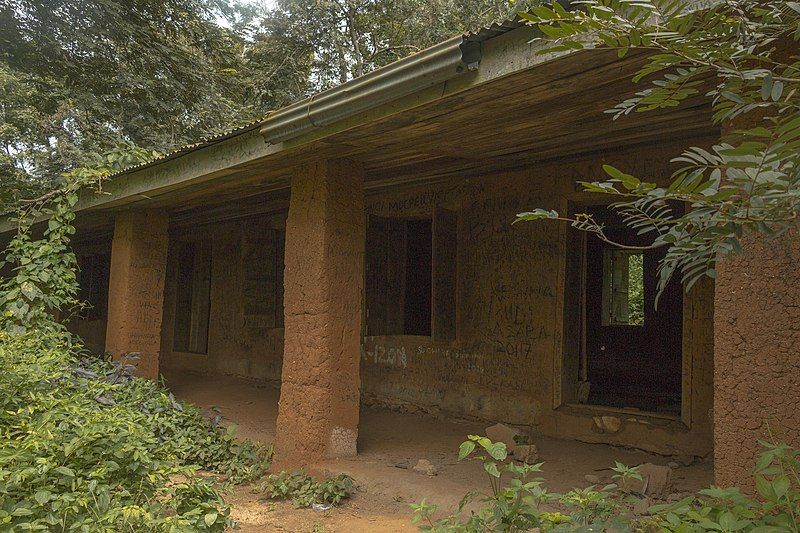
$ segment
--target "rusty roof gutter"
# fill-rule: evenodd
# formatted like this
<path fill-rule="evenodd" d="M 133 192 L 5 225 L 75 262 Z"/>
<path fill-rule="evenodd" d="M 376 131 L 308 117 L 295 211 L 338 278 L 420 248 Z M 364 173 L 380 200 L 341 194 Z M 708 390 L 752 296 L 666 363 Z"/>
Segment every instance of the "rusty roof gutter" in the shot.
<path fill-rule="evenodd" d="M 260 131 L 268 143 L 278 143 L 304 134 L 316 128 L 320 128 L 428 87 L 444 82 L 468 71 L 477 69 L 481 59 L 481 47 L 480 40 L 463 36 L 457 36 L 331 89 L 322 92 L 272 113 L 263 122 Z"/>

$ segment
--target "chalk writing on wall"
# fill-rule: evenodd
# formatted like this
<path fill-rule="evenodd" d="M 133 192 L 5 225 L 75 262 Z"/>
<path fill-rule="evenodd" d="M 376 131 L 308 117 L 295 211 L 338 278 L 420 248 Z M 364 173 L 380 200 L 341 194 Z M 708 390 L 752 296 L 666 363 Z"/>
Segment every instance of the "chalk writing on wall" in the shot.
<path fill-rule="evenodd" d="M 382 365 L 400 368 L 408 368 L 408 360 L 405 347 L 388 347 L 380 344 L 372 346 L 368 351 L 362 343 L 362 359 L 377 365 Z"/>
<path fill-rule="evenodd" d="M 484 368 L 481 355 L 464 349 L 453 349 L 445 347 L 435 346 L 418 346 L 416 353 L 420 358 L 439 359 L 447 361 L 452 361 L 465 372 L 477 373 L 484 374 Z"/>

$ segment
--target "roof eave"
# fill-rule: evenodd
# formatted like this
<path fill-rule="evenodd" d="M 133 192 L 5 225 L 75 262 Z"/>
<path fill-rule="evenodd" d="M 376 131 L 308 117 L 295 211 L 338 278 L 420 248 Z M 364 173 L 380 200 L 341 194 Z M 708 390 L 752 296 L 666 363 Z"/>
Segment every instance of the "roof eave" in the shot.
<path fill-rule="evenodd" d="M 335 87 L 272 113 L 263 122 L 260 132 L 269 143 L 276 143 L 300 136 L 311 130 L 323 127 L 415 92 L 447 81 L 479 66 L 481 55 L 480 42 L 467 40 L 464 36 L 458 36 Z"/>

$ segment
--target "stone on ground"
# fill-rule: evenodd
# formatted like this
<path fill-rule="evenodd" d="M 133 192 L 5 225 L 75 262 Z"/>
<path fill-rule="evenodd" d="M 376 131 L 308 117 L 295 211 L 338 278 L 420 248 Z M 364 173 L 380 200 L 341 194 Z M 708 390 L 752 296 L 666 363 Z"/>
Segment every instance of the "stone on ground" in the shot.
<path fill-rule="evenodd" d="M 510 452 L 516 444 L 515 437 L 526 437 L 523 433 L 515 428 L 506 425 L 501 423 L 486 428 L 486 436 L 494 442 L 504 442 L 506 445 Z"/>
<path fill-rule="evenodd" d="M 593 419 L 596 429 L 602 433 L 613 434 L 619 432 L 621 428 L 622 422 L 619 417 L 611 416 L 595 416 Z"/>
<path fill-rule="evenodd" d="M 413 468 L 414 471 L 430 476 L 434 476 L 438 474 L 438 469 L 429 461 L 425 459 L 420 459 L 417 463 Z"/>
<path fill-rule="evenodd" d="M 587 482 L 593 485 L 597 485 L 601 483 L 601 479 L 599 476 L 592 474 L 588 474 L 584 476 L 584 477 Z"/>
<path fill-rule="evenodd" d="M 648 497 L 645 497 L 634 504 L 632 511 L 633 511 L 634 515 L 639 515 L 639 516 L 648 514 L 648 510 L 653 504 L 652 500 Z"/>
<path fill-rule="evenodd" d="M 623 491 L 629 492 L 633 492 L 650 496 L 662 496 L 667 494 L 668 490 L 671 486 L 672 476 L 672 469 L 666 466 L 655 465 L 651 463 L 645 463 L 638 466 L 637 470 L 641 474 L 642 480 L 632 479 L 625 480 L 622 484 Z"/>
<path fill-rule="evenodd" d="M 530 464 L 535 464 L 538 460 L 538 450 L 536 446 L 531 444 L 527 444 L 521 445 L 514 445 L 512 452 L 512 457 L 516 460 Z"/>
<path fill-rule="evenodd" d="M 506 444 L 509 456 L 518 461 L 533 464 L 538 461 L 538 450 L 536 446 L 532 444 L 523 444 L 528 438 L 527 434 L 517 429 L 498 422 L 498 424 L 486 428 L 486 436 L 494 442 L 501 442 Z"/>

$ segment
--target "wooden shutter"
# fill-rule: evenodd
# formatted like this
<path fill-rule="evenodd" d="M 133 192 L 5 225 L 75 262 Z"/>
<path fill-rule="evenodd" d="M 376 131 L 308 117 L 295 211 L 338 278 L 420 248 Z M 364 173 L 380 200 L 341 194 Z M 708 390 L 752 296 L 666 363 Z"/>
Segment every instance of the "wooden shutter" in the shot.
<path fill-rule="evenodd" d="M 384 281 L 386 321 L 382 335 L 403 335 L 405 326 L 406 278 L 407 230 L 406 220 L 398 219 L 387 219 L 386 266 L 386 277 Z"/>
<path fill-rule="evenodd" d="M 188 351 L 191 313 L 192 285 L 192 276 L 194 256 L 192 243 L 179 242 L 177 245 L 175 310 L 174 323 L 173 350 L 181 352 Z"/>
<path fill-rule="evenodd" d="M 385 285 L 387 277 L 387 254 L 388 230 L 389 224 L 386 218 L 370 215 L 368 219 L 365 248 L 365 302 L 366 316 L 364 321 L 366 330 L 364 334 L 370 336 L 383 334 L 386 327 L 386 310 L 387 294 L 385 290 Z"/>
<path fill-rule="evenodd" d="M 276 321 L 278 304 L 277 299 L 278 272 L 276 254 L 276 238 L 277 230 L 267 230 L 260 232 L 259 238 L 249 238 L 245 239 L 243 258 L 243 295 L 245 320 L 247 325 L 262 328 L 271 328 L 276 327 Z"/>
<path fill-rule="evenodd" d="M 452 340 L 456 337 L 457 275 L 457 238 L 458 216 L 456 212 L 436 207 L 433 218 L 432 239 L 432 335 L 435 340 Z"/>
<path fill-rule="evenodd" d="M 629 281 L 629 253 L 624 250 L 605 249 L 603 256 L 603 308 L 602 325 L 629 325 L 629 297 L 628 293 Z"/>
<path fill-rule="evenodd" d="M 188 347 L 191 353 L 207 354 L 210 307 L 211 261 L 211 244 L 207 242 L 197 242 L 194 247 L 192 272 L 191 311 L 189 340 Z"/>

